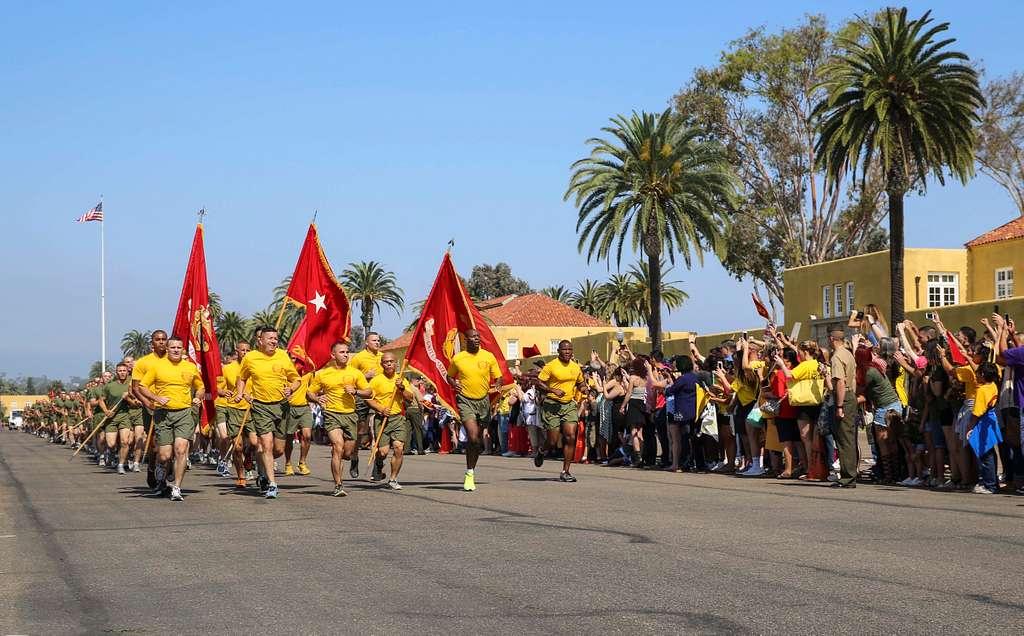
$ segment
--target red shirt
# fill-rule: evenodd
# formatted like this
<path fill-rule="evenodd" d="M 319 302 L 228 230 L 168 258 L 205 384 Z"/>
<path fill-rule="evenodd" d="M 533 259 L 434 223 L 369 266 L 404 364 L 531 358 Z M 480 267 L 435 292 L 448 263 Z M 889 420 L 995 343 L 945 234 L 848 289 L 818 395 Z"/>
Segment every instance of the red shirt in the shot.
<path fill-rule="evenodd" d="M 778 396 L 784 396 L 781 401 L 779 411 L 776 417 L 783 419 L 796 419 L 798 414 L 796 407 L 791 406 L 788 400 L 786 377 L 785 373 L 781 370 L 776 370 L 771 379 L 771 383 L 772 393 Z"/>

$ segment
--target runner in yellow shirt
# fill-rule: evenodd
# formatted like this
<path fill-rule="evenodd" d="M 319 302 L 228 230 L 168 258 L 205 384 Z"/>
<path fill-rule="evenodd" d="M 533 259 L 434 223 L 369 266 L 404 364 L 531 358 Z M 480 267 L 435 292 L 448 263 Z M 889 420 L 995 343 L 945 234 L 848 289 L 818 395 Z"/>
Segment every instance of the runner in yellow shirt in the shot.
<path fill-rule="evenodd" d="M 275 431 L 275 457 L 283 453 L 285 457 L 285 476 L 295 475 L 295 469 L 291 462 L 295 432 L 301 432 L 302 438 L 300 449 L 300 460 L 298 464 L 298 472 L 303 475 L 309 475 L 310 471 L 305 462 L 309 448 L 309 440 L 312 430 L 312 416 L 307 399 L 307 390 L 314 373 L 309 372 L 300 376 L 300 386 L 292 394 L 288 402 L 287 415 L 281 428 Z M 292 356 L 293 364 L 303 362 L 299 357 Z"/>
<path fill-rule="evenodd" d="M 182 501 L 180 489 L 187 465 L 189 445 L 196 428 L 191 406 L 199 404 L 205 396 L 203 383 L 196 365 L 183 357 L 184 347 L 181 338 L 173 337 L 167 340 L 167 355 L 150 366 L 140 381 L 139 390 L 144 398 L 155 405 L 154 418 L 158 451 L 156 477 L 161 492 L 169 485 L 171 501 Z M 169 484 L 164 481 L 166 466 L 173 456 L 173 470 L 174 482 Z"/>
<path fill-rule="evenodd" d="M 398 478 L 403 462 L 404 449 L 409 441 L 411 430 L 402 410 L 404 401 L 412 398 L 413 394 L 407 381 L 397 374 L 397 362 L 393 353 L 384 353 L 381 360 L 382 372 L 374 377 L 369 383 L 372 394 L 367 403 L 381 420 L 382 431 L 378 448 L 378 456 L 375 460 L 375 470 L 370 481 L 383 480 L 382 464 L 390 449 L 392 453 L 390 477 L 388 487 L 394 490 L 401 490 Z"/>
<path fill-rule="evenodd" d="M 142 404 L 142 425 L 146 432 L 139 438 L 135 451 L 135 458 L 136 466 L 140 464 L 152 422 L 155 405 L 144 396 L 141 391 L 142 381 L 151 366 L 167 355 L 167 345 L 168 339 L 165 331 L 158 329 L 151 332 L 151 352 L 135 361 L 131 375 L 131 383 L 132 391 Z M 152 489 L 156 486 L 158 481 L 155 477 L 155 444 L 151 444 L 150 451 L 147 461 L 147 483 Z"/>
<path fill-rule="evenodd" d="M 538 374 L 536 387 L 546 395 L 540 409 L 547 436 L 544 448 L 538 448 L 534 458 L 535 466 L 540 467 L 543 463 L 545 449 L 557 447 L 559 434 L 563 437 L 563 465 L 559 480 L 565 482 L 576 482 L 577 480 L 569 471 L 575 454 L 578 417 L 578 406 L 574 398 L 578 391 L 585 394 L 587 387 L 585 377 L 579 364 L 573 360 L 573 347 L 571 341 L 563 340 L 558 345 L 558 357 L 547 363 Z"/>
<path fill-rule="evenodd" d="M 357 443 L 358 417 L 356 413 L 356 397 L 369 398 L 373 394 L 364 374 L 349 364 L 349 344 L 339 341 L 332 346 L 332 361 L 312 376 L 306 397 L 322 406 L 324 428 L 332 447 L 331 470 L 335 485 L 333 496 L 346 496 L 342 483 L 342 462 L 354 452 Z"/>
<path fill-rule="evenodd" d="M 278 331 L 274 328 L 265 326 L 260 329 L 257 338 L 257 349 L 247 354 L 241 363 L 233 401 L 240 402 L 243 398 L 251 403 L 249 418 L 259 439 L 259 466 L 261 473 L 258 483 L 261 492 L 270 500 L 280 495 L 274 477 L 275 435 L 286 415 L 287 401 L 300 385 L 300 380 L 294 365 L 286 352 L 278 348 Z"/>
<path fill-rule="evenodd" d="M 350 357 L 349 365 L 363 373 L 368 382 L 381 372 L 381 364 L 382 354 L 380 350 L 381 340 L 379 333 L 370 331 L 366 336 L 364 348 Z M 351 478 L 359 478 L 359 467 L 358 452 L 360 445 L 365 444 L 369 447 L 371 435 L 376 433 L 372 429 L 373 414 L 365 399 L 356 398 L 356 412 L 358 420 L 358 438 L 355 450 L 351 456 L 349 473 Z"/>
<path fill-rule="evenodd" d="M 491 393 L 496 391 L 495 380 L 500 382 L 501 372 L 495 356 L 487 350 L 480 349 L 480 333 L 474 329 L 468 329 L 464 334 L 467 349 L 456 354 L 452 359 L 447 371 L 447 380 L 456 391 L 459 418 L 466 435 L 466 470 L 464 476 L 464 491 L 475 491 L 475 468 L 482 449 L 481 425 L 486 426 L 490 418 L 491 405 L 490 398 Z"/>
<path fill-rule="evenodd" d="M 247 487 L 244 464 L 246 445 L 250 453 L 259 447 L 259 442 L 252 424 L 246 421 L 243 434 L 239 438 L 239 432 L 250 404 L 244 399 L 235 401 L 238 378 L 241 362 L 251 350 L 249 342 L 239 342 L 235 344 L 234 359 L 222 367 L 222 375 L 218 377 L 218 394 L 223 396 L 223 431 L 224 437 L 222 454 L 223 468 L 218 467 L 218 473 L 225 477 L 231 476 L 227 464 L 229 451 L 236 476 L 236 488 L 243 488 Z M 238 442 L 234 444 L 236 437 Z"/>

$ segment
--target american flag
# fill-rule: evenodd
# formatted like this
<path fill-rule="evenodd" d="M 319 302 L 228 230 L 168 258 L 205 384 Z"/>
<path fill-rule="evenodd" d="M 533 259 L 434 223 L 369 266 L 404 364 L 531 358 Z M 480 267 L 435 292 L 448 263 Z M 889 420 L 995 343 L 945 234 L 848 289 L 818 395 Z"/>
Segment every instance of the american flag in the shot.
<path fill-rule="evenodd" d="M 77 219 L 77 222 L 82 223 L 90 221 L 103 221 L 103 216 L 102 201 L 92 208 L 83 215 Z"/>

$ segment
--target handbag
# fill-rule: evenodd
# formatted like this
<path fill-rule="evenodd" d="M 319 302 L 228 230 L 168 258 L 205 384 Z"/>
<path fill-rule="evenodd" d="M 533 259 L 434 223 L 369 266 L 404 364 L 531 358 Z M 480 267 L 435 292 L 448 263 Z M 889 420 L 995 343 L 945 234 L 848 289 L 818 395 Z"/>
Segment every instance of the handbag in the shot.
<path fill-rule="evenodd" d="M 760 410 L 763 416 L 772 418 L 777 417 L 781 407 L 781 398 L 767 398 L 760 406 Z"/>
<path fill-rule="evenodd" d="M 809 379 L 787 382 L 787 394 L 789 399 L 789 403 L 793 406 L 813 406 L 822 404 L 824 396 L 824 378 L 817 373 Z"/>

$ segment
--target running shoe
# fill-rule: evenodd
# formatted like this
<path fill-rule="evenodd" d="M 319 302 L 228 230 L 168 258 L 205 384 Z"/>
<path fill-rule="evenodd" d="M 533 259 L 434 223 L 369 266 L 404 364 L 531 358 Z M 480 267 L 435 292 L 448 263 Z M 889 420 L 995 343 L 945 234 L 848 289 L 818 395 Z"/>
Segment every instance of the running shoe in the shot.
<path fill-rule="evenodd" d="M 105 467 L 105 459 L 103 455 L 98 456 L 98 466 L 103 467 Z"/>
<path fill-rule="evenodd" d="M 338 497 L 343 497 L 347 496 L 347 492 L 343 488 L 341 484 L 337 484 L 331 496 Z"/>
<path fill-rule="evenodd" d="M 266 499 L 273 499 L 278 498 L 279 494 L 278 489 L 276 483 L 270 483 L 265 495 Z"/>
<path fill-rule="evenodd" d="M 170 490 L 170 501 L 182 501 L 183 499 L 180 488 L 176 486 L 172 486 Z"/>
<path fill-rule="evenodd" d="M 972 491 L 973 494 L 986 494 L 991 495 L 997 493 L 994 491 L 989 489 L 981 484 L 976 484 Z"/>
<path fill-rule="evenodd" d="M 350 462 L 349 474 L 351 478 L 355 479 L 359 477 L 359 467 L 358 458 L 352 458 Z"/>
<path fill-rule="evenodd" d="M 464 483 L 463 487 L 464 491 L 470 492 L 476 490 L 474 475 L 472 472 L 466 471 L 464 478 Z"/>
<path fill-rule="evenodd" d="M 285 475 L 288 476 L 293 476 L 295 473 L 294 469 L 291 463 L 286 463 L 285 468 Z"/>
<path fill-rule="evenodd" d="M 379 463 L 375 462 L 373 470 L 371 474 L 370 481 L 383 481 L 385 477 L 383 471 L 383 462 Z"/>
<path fill-rule="evenodd" d="M 133 465 L 133 472 L 137 473 L 141 472 L 141 467 L 139 462 L 134 462 Z"/>
<path fill-rule="evenodd" d="M 392 490 L 401 490 L 402 488 L 401 484 L 397 481 L 397 480 L 393 479 L 388 482 L 388 487 Z"/>
<path fill-rule="evenodd" d="M 250 469 L 244 471 L 244 478 L 251 481 L 256 479 L 256 474 L 254 470 Z"/>
<path fill-rule="evenodd" d="M 543 451 L 538 450 L 534 457 L 534 463 L 535 467 L 540 467 L 544 464 L 544 460 Z"/>
<path fill-rule="evenodd" d="M 311 471 L 310 470 L 305 462 L 299 462 L 298 467 L 297 465 L 297 470 L 300 475 L 310 475 Z"/>
<path fill-rule="evenodd" d="M 269 481 L 266 477 L 262 476 L 257 476 L 257 486 L 261 494 L 266 494 L 269 489 Z"/>
<path fill-rule="evenodd" d="M 573 483 L 578 481 L 574 476 L 567 472 L 561 472 L 559 477 L 560 481 L 568 483 Z"/>
<path fill-rule="evenodd" d="M 123 464 L 118 463 L 116 470 L 119 475 L 124 475 L 126 471 Z"/>

